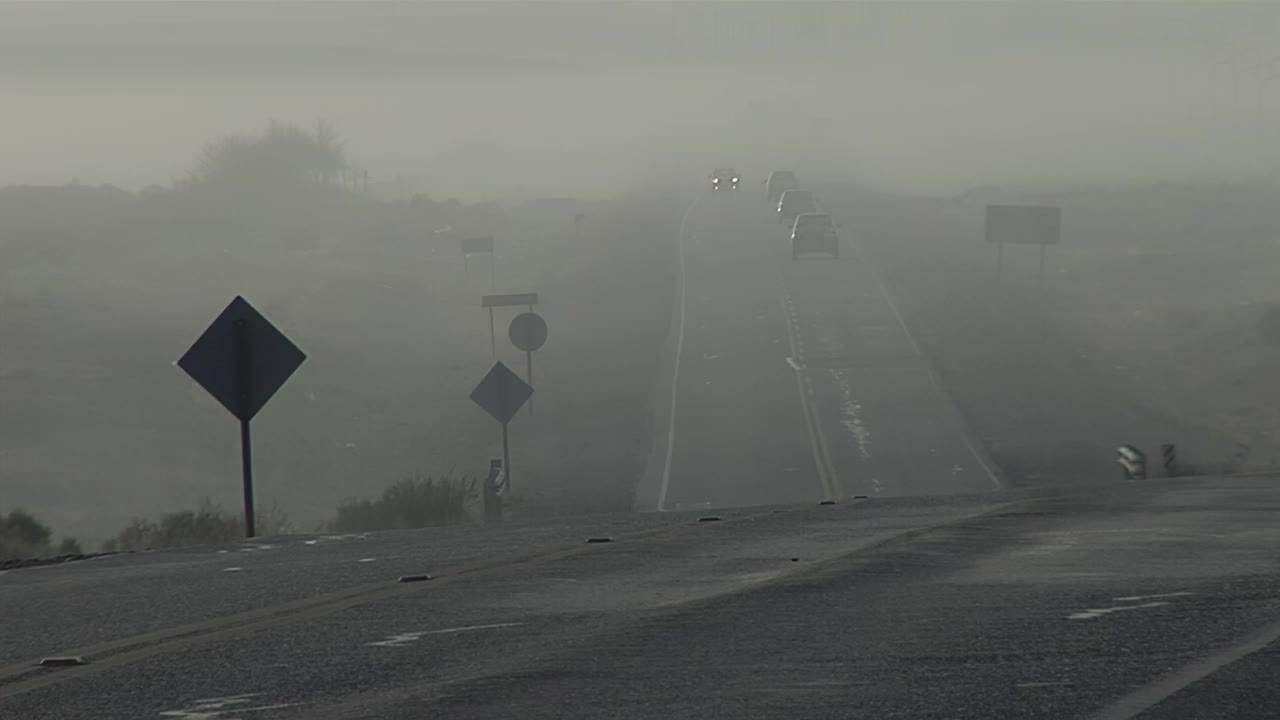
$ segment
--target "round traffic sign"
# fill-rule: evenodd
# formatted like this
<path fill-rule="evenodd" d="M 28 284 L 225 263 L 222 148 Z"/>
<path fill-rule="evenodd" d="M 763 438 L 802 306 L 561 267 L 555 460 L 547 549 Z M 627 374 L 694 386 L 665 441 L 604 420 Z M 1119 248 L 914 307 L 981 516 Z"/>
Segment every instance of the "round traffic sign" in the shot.
<path fill-rule="evenodd" d="M 532 352 L 537 350 L 546 342 L 548 335 L 548 328 L 546 323 L 540 316 L 533 312 L 525 312 L 515 317 L 512 321 L 509 328 L 509 336 L 512 343 L 519 349 L 526 352 Z"/>

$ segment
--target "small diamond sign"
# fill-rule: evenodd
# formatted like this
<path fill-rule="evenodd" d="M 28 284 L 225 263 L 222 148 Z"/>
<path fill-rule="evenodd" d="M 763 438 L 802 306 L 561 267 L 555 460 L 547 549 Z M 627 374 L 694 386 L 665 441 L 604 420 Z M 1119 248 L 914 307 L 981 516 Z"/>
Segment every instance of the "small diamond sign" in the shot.
<path fill-rule="evenodd" d="M 504 426 L 510 421 L 533 394 L 532 387 L 499 361 L 473 390 L 470 396 L 472 400 Z"/>

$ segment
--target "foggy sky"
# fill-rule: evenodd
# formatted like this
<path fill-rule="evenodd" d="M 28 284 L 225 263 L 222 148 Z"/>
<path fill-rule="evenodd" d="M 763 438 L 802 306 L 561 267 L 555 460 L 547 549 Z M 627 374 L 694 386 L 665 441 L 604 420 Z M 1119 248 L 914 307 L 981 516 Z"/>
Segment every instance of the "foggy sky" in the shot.
<path fill-rule="evenodd" d="M 691 3 L 297 3 L 296 2 L 0 4 L 0 105 L 6 108 L 6 131 L 0 135 L 0 183 L 114 183 L 127 188 L 168 182 L 187 171 L 202 142 L 225 132 L 258 130 L 271 118 L 308 124 L 322 116 L 340 128 L 352 157 L 389 193 L 421 191 L 466 199 L 534 194 L 603 195 L 633 182 L 731 163 L 761 174 L 772 166 L 799 166 L 817 172 L 853 173 L 868 183 L 903 189 L 950 191 L 980 185 L 1043 185 L 1232 177 L 1259 169 L 1251 160 L 1261 143 L 1269 158 L 1280 157 L 1271 121 L 1258 140 L 1254 63 L 1275 39 L 1277 13 L 1266 6 L 1219 3 Z M 1239 60 L 1234 85 L 1229 58 L 1233 46 Z"/>

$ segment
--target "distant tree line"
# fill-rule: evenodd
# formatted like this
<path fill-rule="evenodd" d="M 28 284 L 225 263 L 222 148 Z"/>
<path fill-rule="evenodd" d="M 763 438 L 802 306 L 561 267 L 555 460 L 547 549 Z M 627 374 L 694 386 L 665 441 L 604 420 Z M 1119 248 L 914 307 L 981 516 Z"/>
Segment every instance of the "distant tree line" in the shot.
<path fill-rule="evenodd" d="M 296 125 L 271 121 L 263 132 L 256 134 L 236 133 L 224 135 L 209 142 L 202 149 L 195 165 L 187 177 L 176 183 L 182 189 L 214 188 L 252 191 L 264 189 L 280 190 L 285 188 L 307 186 L 336 186 L 345 183 L 351 169 L 339 135 L 330 123 L 320 119 L 311 132 Z"/>

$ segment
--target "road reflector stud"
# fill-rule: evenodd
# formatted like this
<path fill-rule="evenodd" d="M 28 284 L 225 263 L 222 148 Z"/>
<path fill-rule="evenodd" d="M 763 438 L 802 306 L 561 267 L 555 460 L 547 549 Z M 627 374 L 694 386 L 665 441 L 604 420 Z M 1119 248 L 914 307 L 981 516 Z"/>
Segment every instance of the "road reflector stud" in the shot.
<path fill-rule="evenodd" d="M 827 505 L 835 505 L 837 501 L 833 500 L 822 500 L 819 504 L 824 506 Z"/>
<path fill-rule="evenodd" d="M 607 543 L 612 542 L 612 538 L 608 536 L 601 536 L 599 537 L 591 537 L 586 540 L 587 544 L 603 543 Z"/>
<path fill-rule="evenodd" d="M 400 576 L 398 580 L 399 583 L 411 583 L 432 580 L 431 576 L 427 574 L 415 574 L 413 575 L 408 575 Z"/>
<path fill-rule="evenodd" d="M 716 522 L 721 521 L 722 518 L 719 516 L 703 516 L 698 518 L 698 522 Z"/>
<path fill-rule="evenodd" d="M 44 658 L 39 662 L 39 666 L 44 667 L 57 667 L 78 666 L 87 664 L 85 660 L 79 656 L 56 656 Z"/>

